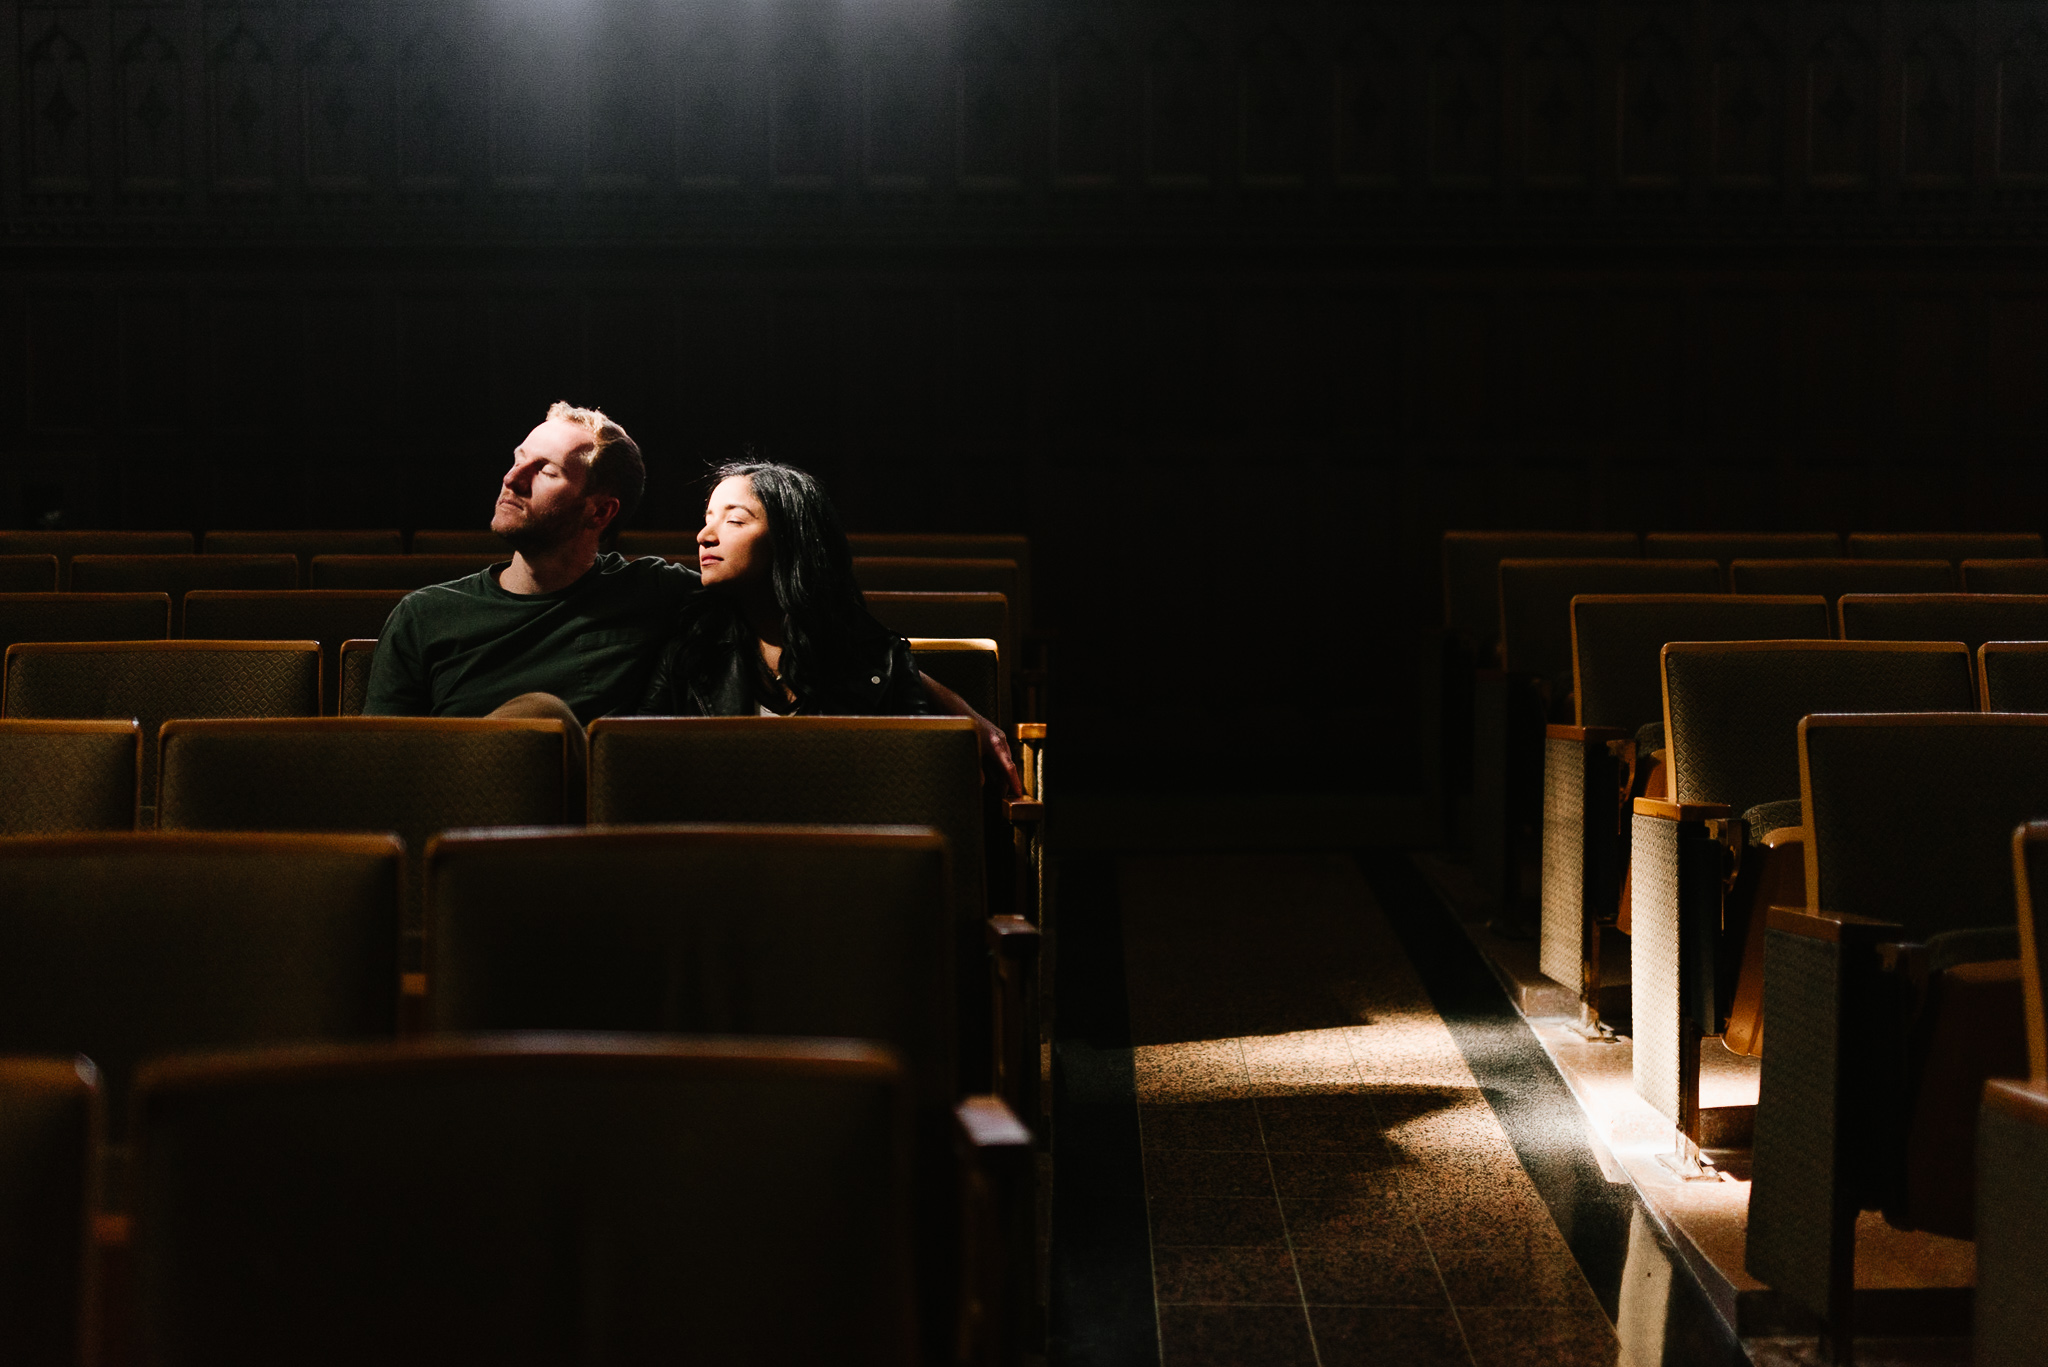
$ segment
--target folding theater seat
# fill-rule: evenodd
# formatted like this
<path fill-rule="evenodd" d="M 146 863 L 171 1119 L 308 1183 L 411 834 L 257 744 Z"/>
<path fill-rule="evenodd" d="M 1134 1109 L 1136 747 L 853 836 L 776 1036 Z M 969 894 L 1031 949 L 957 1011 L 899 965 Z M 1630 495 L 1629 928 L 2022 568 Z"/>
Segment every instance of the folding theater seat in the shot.
<path fill-rule="evenodd" d="M 0 836 L 91 831 L 134 831 L 139 817 L 142 734 L 139 722 L 102 720 L 56 721 L 0 720 Z"/>
<path fill-rule="evenodd" d="M 919 637 L 908 638 L 914 664 L 922 674 L 960 695 L 975 710 L 1007 731 L 1011 724 L 1007 681 L 997 640 L 991 639 Z"/>
<path fill-rule="evenodd" d="M 2025 1014 L 2029 1069 L 2027 1079 L 1991 1080 L 1986 1085 L 1978 1122 L 1974 1362 L 1990 1367 L 2018 1367 L 2038 1361 L 2041 1354 L 2040 1307 L 2048 1302 L 2048 1248 L 2040 1235 L 2048 1226 L 2048 1015 L 2044 1015 L 2042 954 L 2048 935 L 2048 823 L 2036 821 L 2016 829 L 2011 843 L 2018 898 L 2019 964 Z"/>
<path fill-rule="evenodd" d="M 404 589 L 360 590 L 301 589 L 277 591 L 192 590 L 185 599 L 184 636 L 201 639 L 312 639 L 319 643 L 322 655 L 322 701 L 329 715 L 339 706 L 341 647 L 346 640 L 377 637 L 390 612 L 405 595 Z"/>
<path fill-rule="evenodd" d="M 1950 594 L 1843 595 L 1837 606 L 1843 640 L 1960 641 L 1974 653 L 1986 641 L 2048 640 L 2048 595 L 1962 593 Z"/>
<path fill-rule="evenodd" d="M 192 589 L 293 590 L 298 586 L 298 563 L 288 555 L 231 556 L 227 555 L 121 556 L 79 555 L 72 559 L 70 588 L 77 592 L 166 592 L 172 600 L 172 636 L 187 635 L 181 626 L 184 597 Z"/>
<path fill-rule="evenodd" d="M 1499 567 L 1504 560 L 1641 559 L 1641 543 L 1636 533 L 1504 532 L 1448 531 L 1443 535 L 1442 556 L 1446 632 L 1462 646 L 1469 667 L 1490 668 L 1496 665 L 1501 615 Z"/>
<path fill-rule="evenodd" d="M 0 555 L 0 593 L 48 593 L 58 591 L 58 561 L 55 555 Z"/>
<path fill-rule="evenodd" d="M 1764 1028 L 1763 930 L 1769 906 L 1799 904 L 1803 893 L 1798 722 L 1810 713 L 1902 710 L 1972 712 L 1975 700 L 1968 652 L 1958 643 L 1749 641 L 1666 644 L 1663 652 L 1668 798 L 1634 800 L 1631 854 L 1631 989 L 1634 1089 L 1677 1127 L 1682 1138 L 1675 1166 L 1694 1172 L 1698 1146 L 1744 1116 L 1703 1116 L 1699 1107 L 1698 1070 L 1702 1037 L 1721 1035 L 1734 1053 L 1761 1054 Z"/>
<path fill-rule="evenodd" d="M 489 557 L 494 560 L 510 559 L 510 548 L 503 538 L 487 529 L 417 530 L 412 534 L 408 549 L 413 555 Z"/>
<path fill-rule="evenodd" d="M 975 592 L 1002 593 L 1009 602 L 1017 602 L 1020 576 L 1014 561 L 991 559 L 926 559 L 910 557 L 856 557 L 853 563 L 856 579 L 865 591 L 902 592 Z"/>
<path fill-rule="evenodd" d="M 340 648 L 338 666 L 339 671 L 336 716 L 360 716 L 366 704 L 371 671 L 373 667 L 377 643 L 376 639 L 354 639 L 343 642 Z"/>
<path fill-rule="evenodd" d="M 402 849 L 391 836 L 124 834 L 16 836 L 0 842 L 0 1053 L 88 1058 L 96 1065 L 108 1102 L 109 1142 L 124 1141 L 130 1078 L 137 1063 L 163 1055 L 303 1041 L 391 1038 L 399 999 L 398 904 Z M 100 1201 L 116 1213 L 125 1205 L 118 1147 L 110 1154 Z"/>
<path fill-rule="evenodd" d="M 1019 618 L 1010 611 L 1010 601 L 1002 593 L 867 591 L 863 596 L 870 613 L 886 628 L 904 638 L 985 638 L 995 641 L 1006 665 L 1003 692 L 1006 708 L 1013 705 L 1009 700 L 1022 694 L 1016 709 L 1034 719 L 1042 715 L 1044 671 L 1011 668 L 1022 656 L 1019 641 Z M 985 712 L 992 720 L 998 714 Z"/>
<path fill-rule="evenodd" d="M 71 589 L 70 575 L 72 559 L 78 555 L 190 555 L 196 550 L 192 533 L 180 531 L 15 531 L 0 531 L 0 555 L 55 555 L 59 561 L 59 589 Z"/>
<path fill-rule="evenodd" d="M 882 1043 L 905 1063 L 914 1094 L 923 1284 L 927 1304 L 943 1306 L 957 1297 L 959 1257 L 950 1237 L 957 1092 L 952 892 L 945 843 L 930 827 L 684 826 L 553 832 L 511 831 L 457 832 L 434 839 L 427 855 L 428 1029 L 449 1032 L 526 1030 L 851 1037 Z M 1012 1269 L 1022 1274 L 1033 1264 L 1029 1176 L 1009 1197 Z M 1030 1304 L 1028 1279 L 1017 1304 Z"/>
<path fill-rule="evenodd" d="M 1828 636 L 1828 607 L 1822 598 L 1715 595 L 1579 595 L 1570 604 L 1574 723 L 1548 725 L 1545 736 L 1540 967 L 1546 975 L 1581 993 L 1580 1032 L 1604 1038 L 1601 1005 L 1603 927 L 1620 924 L 1628 864 L 1629 798 L 1645 795 L 1656 752 L 1662 750 L 1662 648 L 1669 641 L 1824 639 Z"/>
<path fill-rule="evenodd" d="M 413 590 L 462 578 L 510 559 L 510 551 L 500 554 L 322 555 L 311 558 L 308 582 L 313 589 L 339 589 L 362 590 L 393 589 Z"/>
<path fill-rule="evenodd" d="M 1474 855 L 1483 881 L 1517 922 L 1526 872 L 1540 865 L 1543 803 L 1543 726 L 1572 718 L 1571 601 L 1580 594 L 1718 593 L 1723 588 L 1719 567 L 1711 560 L 1509 560 L 1499 564 L 1501 674 L 1483 676 L 1474 695 L 1481 699 L 1474 736 Z"/>
<path fill-rule="evenodd" d="M 1736 594 L 1819 594 L 1827 599 L 1832 610 L 1843 594 L 1921 594 L 1954 592 L 1958 583 L 1955 567 L 1944 559 L 1806 559 L 1802 560 L 1735 560 L 1730 567 L 1730 584 Z M 1839 615 L 1834 622 L 1839 633 Z"/>
<path fill-rule="evenodd" d="M 19 642 L 55 642 L 165 640 L 169 634 L 172 607 L 167 593 L 80 594 L 72 593 L 0 594 L 0 652 Z"/>
<path fill-rule="evenodd" d="M 1843 554 L 1840 536 L 1832 532 L 1772 533 L 1652 532 L 1643 537 L 1643 556 L 1653 559 L 1714 559 L 1721 567 L 1725 576 L 1733 560 L 1772 560 L 1818 558 L 1838 558 Z"/>
<path fill-rule="evenodd" d="M 1020 631 L 1032 626 L 1032 557 L 1029 537 L 1014 534 L 895 533 L 852 533 L 847 537 L 855 558 L 908 558 L 950 560 L 1009 560 L 1017 566 L 1017 587 L 1014 599 Z"/>
<path fill-rule="evenodd" d="M 158 735 L 163 722 L 176 718 L 260 717 L 317 717 L 320 712 L 320 651 L 313 641 L 176 641 L 16 643 L 5 654 L 5 690 L 0 695 L 0 716 L 30 719 L 137 719 L 142 729 L 142 789 L 145 809 L 153 806 L 157 791 Z M 153 824 L 147 810 L 141 825 Z"/>
<path fill-rule="evenodd" d="M 419 865 L 429 837 L 445 829 L 477 826 L 558 824 L 575 818 L 569 806 L 565 723 L 559 720 L 366 717 L 311 717 L 298 721 L 173 721 L 162 727 L 159 829 L 203 831 L 370 831 L 395 833 L 403 842 L 409 863 L 403 918 L 407 936 L 417 936 L 420 924 Z"/>
<path fill-rule="evenodd" d="M 1977 649 L 1977 666 L 1981 705 L 1985 712 L 2048 712 L 2048 641 L 1987 641 Z"/>
<path fill-rule="evenodd" d="M 404 552 L 402 537 L 398 530 L 345 530 L 251 531 L 223 530 L 206 532 L 201 547 L 204 554 L 292 554 L 299 562 L 298 588 L 310 586 L 310 561 L 316 555 L 394 555 Z"/>
<path fill-rule="evenodd" d="M 1810 716 L 1799 725 L 1801 795 L 1805 816 L 1805 906 L 1770 909 L 1765 987 L 1771 1041 L 1756 1119 L 1746 1256 L 1748 1272 L 1823 1319 L 1840 1361 L 1852 1343 L 1857 1214 L 1875 1208 L 1895 1227 L 1961 1238 L 1974 1235 L 1974 1131 L 1987 1077 L 2024 1077 L 2027 1067 L 2018 942 L 2012 909 L 2012 832 L 2028 814 L 2048 810 L 2048 716 L 1872 714 Z"/>
<path fill-rule="evenodd" d="M 991 906 L 979 763 L 973 726 L 962 718 L 795 717 L 791 718 L 603 718 L 589 725 L 589 814 L 591 825 L 679 822 L 920 825 L 939 830 L 951 851 L 962 1091 L 1000 1090 L 1021 1108 L 1030 1100 L 1024 1079 L 1036 1079 L 1036 1003 L 1029 1004 L 1031 1059 L 1004 1059 L 1008 1079 L 990 1077 L 989 915 L 1027 911 L 1005 898 Z M 1001 967 L 1027 987 L 1038 944 L 1030 920 L 1016 915 L 997 947 L 1007 959 Z"/>
<path fill-rule="evenodd" d="M 72 1058 L 0 1058 L 0 1341 L 7 1345 L 7 1360 L 22 1367 L 73 1367 L 95 1360 L 86 1333 L 92 1317 L 88 1205 L 93 1185 L 93 1159 L 103 1122 L 96 1072 L 91 1065 Z"/>
<path fill-rule="evenodd" d="M 2043 537 L 2037 533 L 1854 533 L 1847 537 L 1847 553 L 1850 557 L 1903 560 L 1942 559 L 1954 564 L 1973 559 L 2010 559 L 2039 558 L 2045 555 Z"/>
<path fill-rule="evenodd" d="M 137 1098 L 138 1198 L 134 1240 L 140 1356 L 161 1367 L 223 1367 L 276 1362 L 623 1364 L 658 1361 L 903 1363 L 918 1359 L 907 1083 L 888 1051 L 856 1040 L 714 1041 L 517 1038 L 411 1047 L 287 1051 L 165 1064 L 150 1071 Z"/>
<path fill-rule="evenodd" d="M 1978 559 L 1962 561 L 1961 566 L 1962 586 L 1965 592 L 1991 594 L 2048 594 L 2048 559 Z"/>

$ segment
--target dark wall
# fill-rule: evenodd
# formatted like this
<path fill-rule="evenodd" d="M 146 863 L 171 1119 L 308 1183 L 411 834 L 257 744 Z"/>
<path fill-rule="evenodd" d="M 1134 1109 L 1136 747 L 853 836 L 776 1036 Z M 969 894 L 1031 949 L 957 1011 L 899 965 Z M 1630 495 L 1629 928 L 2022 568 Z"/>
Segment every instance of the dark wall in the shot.
<path fill-rule="evenodd" d="M 695 472 L 751 444 L 825 474 L 858 528 L 1027 529 L 1039 544 L 1042 624 L 1059 632 L 1057 713 L 1072 784 L 1399 788 L 1414 785 L 1414 640 L 1437 616 L 1434 539 L 1444 526 L 1883 528 L 2044 526 L 2041 444 L 2048 416 L 2048 4 L 2038 0 L 1533 5 L 1425 0 L 1256 5 L 540 0 L 87 4 L 0 7 L 0 523 L 58 516 L 68 525 L 476 525 L 510 447 L 554 397 L 606 405 L 641 438 L 656 468 L 646 525 L 692 523 Z"/>

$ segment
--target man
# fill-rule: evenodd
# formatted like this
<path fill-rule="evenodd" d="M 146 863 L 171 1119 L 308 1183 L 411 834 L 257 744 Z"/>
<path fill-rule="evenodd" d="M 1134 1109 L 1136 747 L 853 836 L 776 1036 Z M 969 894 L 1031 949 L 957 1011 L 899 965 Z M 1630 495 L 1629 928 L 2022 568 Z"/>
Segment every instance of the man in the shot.
<path fill-rule="evenodd" d="M 491 527 L 515 551 L 509 563 L 411 593 L 394 609 L 380 636 L 364 711 L 368 715 L 557 717 L 569 722 L 572 748 L 581 752 L 582 726 L 602 715 L 631 711 L 641 702 L 661 648 L 682 605 L 700 586 L 697 573 L 650 557 L 633 560 L 598 549 L 604 533 L 633 512 L 645 490 L 645 469 L 638 447 L 623 428 L 600 411 L 557 402 L 519 446 L 503 479 Z M 925 679 L 940 709 L 976 720 L 984 757 L 997 765 L 1013 793 L 1019 786 L 1006 739 L 954 693 Z"/>

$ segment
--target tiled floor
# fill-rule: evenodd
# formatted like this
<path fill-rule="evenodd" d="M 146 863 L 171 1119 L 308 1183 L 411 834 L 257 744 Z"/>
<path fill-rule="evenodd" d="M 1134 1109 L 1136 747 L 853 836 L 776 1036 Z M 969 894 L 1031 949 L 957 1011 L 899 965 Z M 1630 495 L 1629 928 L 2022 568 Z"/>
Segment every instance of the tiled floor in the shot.
<path fill-rule="evenodd" d="M 1163 1366 L 1379 1363 L 1610 1367 L 1620 1354 L 1612 1328 L 1352 859 L 1341 855 L 1269 855 L 1128 859 L 1120 872 L 1127 981 Z"/>

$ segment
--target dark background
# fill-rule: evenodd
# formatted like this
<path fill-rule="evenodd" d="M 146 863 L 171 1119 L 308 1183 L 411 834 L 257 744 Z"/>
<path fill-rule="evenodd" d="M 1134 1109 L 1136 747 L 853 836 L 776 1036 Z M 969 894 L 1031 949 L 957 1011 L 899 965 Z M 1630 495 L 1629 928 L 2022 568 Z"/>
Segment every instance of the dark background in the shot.
<path fill-rule="evenodd" d="M 2042 529 L 2048 392 L 2048 5 L 2039 0 L 1537 4 L 1410 0 L 1274 5 L 542 0 L 89 4 L 0 6 L 0 524 L 130 527 L 480 526 L 510 448 L 556 397 L 607 407 L 642 440 L 653 474 L 642 526 L 692 525 L 703 466 L 754 447 L 824 475 L 855 529 L 1028 531 L 1035 540 L 1040 625 L 1055 630 L 1061 777 L 1070 789 L 1416 790 L 1418 641 L 1440 618 L 1435 540 L 1443 527 Z"/>

